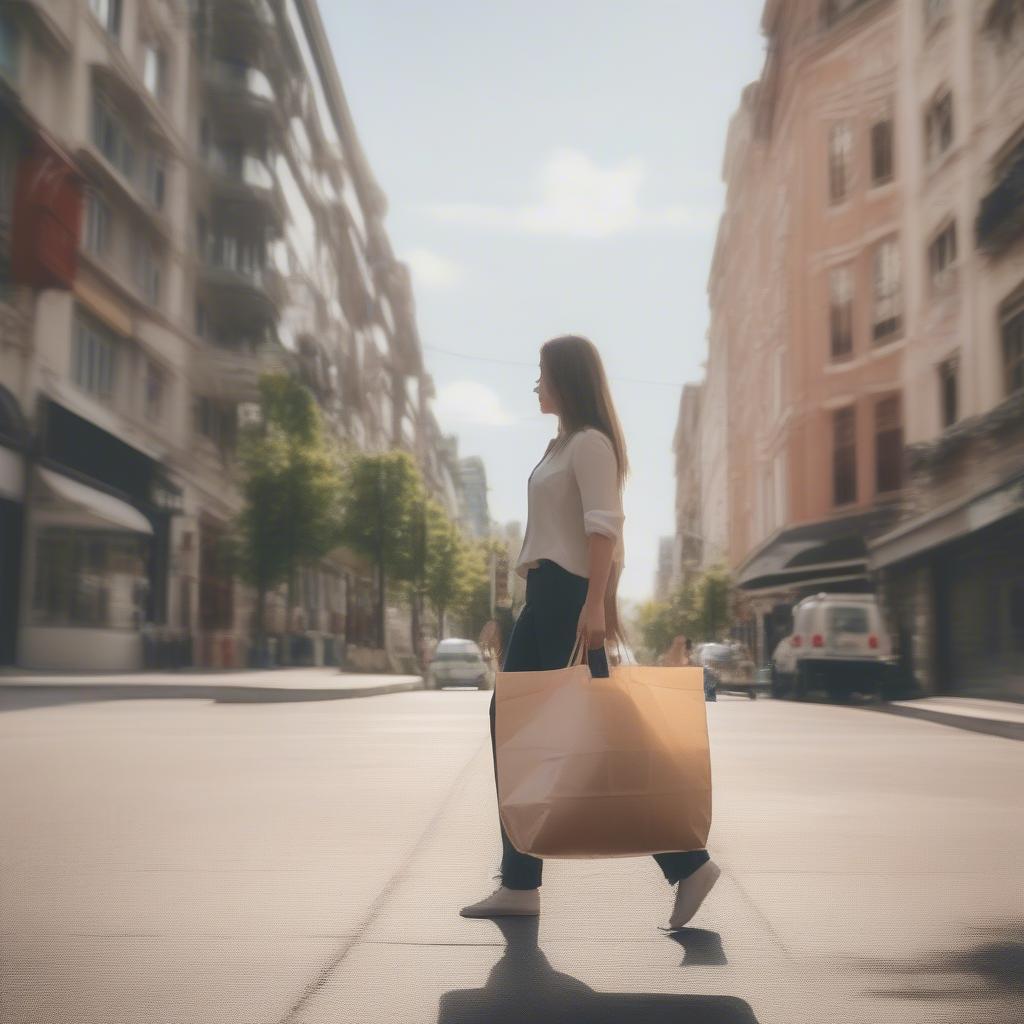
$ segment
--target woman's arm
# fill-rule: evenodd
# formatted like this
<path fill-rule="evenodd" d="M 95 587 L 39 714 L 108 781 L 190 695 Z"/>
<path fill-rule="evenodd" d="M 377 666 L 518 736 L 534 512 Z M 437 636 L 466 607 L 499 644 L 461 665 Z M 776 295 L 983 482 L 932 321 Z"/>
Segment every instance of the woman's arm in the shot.
<path fill-rule="evenodd" d="M 615 545 L 615 539 L 599 533 L 590 533 L 588 537 L 588 586 L 586 599 L 579 619 L 578 632 L 585 634 L 588 649 L 596 649 L 605 645 L 606 621 L 605 599 Z"/>

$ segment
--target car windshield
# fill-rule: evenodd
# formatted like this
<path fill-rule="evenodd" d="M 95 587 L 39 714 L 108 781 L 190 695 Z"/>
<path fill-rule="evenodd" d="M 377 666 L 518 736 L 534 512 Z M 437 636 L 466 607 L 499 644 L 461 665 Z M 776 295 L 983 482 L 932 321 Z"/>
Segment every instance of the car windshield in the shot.
<path fill-rule="evenodd" d="M 731 658 L 733 654 L 732 650 L 727 646 L 723 644 L 708 644 L 701 650 L 701 656 L 703 659 L 716 660 L 723 660 Z"/>
<path fill-rule="evenodd" d="M 468 648 L 439 648 L 435 654 L 435 660 L 439 661 L 456 662 L 474 662 L 479 660 L 480 656 L 478 652 Z"/>
<path fill-rule="evenodd" d="M 828 609 L 828 622 L 832 633 L 865 634 L 869 633 L 869 622 L 867 608 L 852 606 L 841 606 Z"/>

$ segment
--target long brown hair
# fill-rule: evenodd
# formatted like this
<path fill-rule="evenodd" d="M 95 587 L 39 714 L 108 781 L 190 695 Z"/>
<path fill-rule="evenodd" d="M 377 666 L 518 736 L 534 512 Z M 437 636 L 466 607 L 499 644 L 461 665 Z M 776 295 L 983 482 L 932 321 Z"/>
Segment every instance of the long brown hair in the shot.
<path fill-rule="evenodd" d="M 589 339 L 580 336 L 566 335 L 549 340 L 542 346 L 540 357 L 546 380 L 557 401 L 562 434 L 556 444 L 560 448 L 574 434 L 588 427 L 600 430 L 611 442 L 616 457 L 619 491 L 623 490 L 629 467 L 623 431 L 613 403 L 603 363 L 597 349 Z M 621 643 L 625 638 L 618 610 L 617 596 L 620 568 L 613 562 L 605 597 L 606 632 Z"/>

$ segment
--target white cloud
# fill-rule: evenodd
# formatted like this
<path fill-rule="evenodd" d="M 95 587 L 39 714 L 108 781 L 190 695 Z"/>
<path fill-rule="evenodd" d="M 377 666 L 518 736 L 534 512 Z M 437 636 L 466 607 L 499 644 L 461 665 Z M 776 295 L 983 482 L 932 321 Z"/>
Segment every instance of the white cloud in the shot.
<path fill-rule="evenodd" d="M 404 258 L 411 269 L 415 286 L 422 289 L 441 290 L 457 286 L 463 279 L 463 268 L 453 261 L 431 250 L 420 248 L 409 251 Z"/>
<path fill-rule="evenodd" d="M 447 429 L 453 426 L 479 425 L 486 426 L 505 426 L 513 423 L 513 418 L 502 408 L 499 396 L 490 387 L 475 381 L 463 380 L 451 383 L 440 390 L 436 402 L 437 415 Z"/>
<path fill-rule="evenodd" d="M 633 158 L 608 168 L 601 168 L 585 154 L 576 150 L 564 149 L 555 152 L 541 168 L 538 177 L 539 198 L 534 203 L 513 207 L 466 203 L 431 205 L 427 211 L 441 223 L 526 233 L 598 238 L 644 229 L 684 230 L 699 233 L 713 230 L 717 210 L 704 205 L 673 205 L 643 209 L 639 196 L 647 173 L 643 160 Z"/>

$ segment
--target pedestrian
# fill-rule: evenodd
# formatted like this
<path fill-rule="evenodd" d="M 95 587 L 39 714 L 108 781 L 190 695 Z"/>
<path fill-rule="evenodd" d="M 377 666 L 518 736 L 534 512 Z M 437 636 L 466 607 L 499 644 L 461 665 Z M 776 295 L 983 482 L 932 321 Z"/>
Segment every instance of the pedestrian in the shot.
<path fill-rule="evenodd" d="M 667 650 L 659 660 L 660 665 L 668 667 L 687 667 L 691 665 L 690 656 L 693 643 L 685 636 L 681 634 L 675 637 Z"/>
<path fill-rule="evenodd" d="M 503 671 L 540 671 L 566 668 L 578 638 L 583 637 L 591 673 L 597 677 L 609 675 L 605 638 L 622 639 L 616 600 L 618 580 L 623 564 L 621 493 L 628 468 L 625 444 L 599 353 L 589 339 L 565 335 L 546 342 L 540 351 L 540 375 L 535 388 L 541 412 L 558 417 L 558 431 L 528 479 L 528 522 L 516 572 L 526 578 L 526 601 L 515 623 L 504 657 Z M 534 916 L 539 915 L 543 860 L 515 850 L 499 821 L 502 846 L 501 884 L 489 897 L 461 909 L 463 917 Z M 693 917 L 721 873 L 705 850 L 654 854 L 669 884 L 677 885 L 669 926 L 680 929 Z M 490 703 L 490 728 L 497 783 L 494 695 Z"/>

